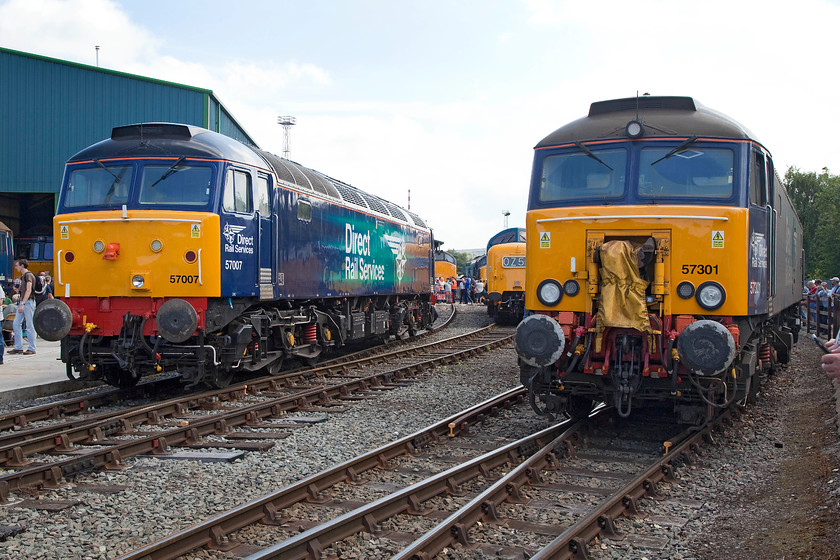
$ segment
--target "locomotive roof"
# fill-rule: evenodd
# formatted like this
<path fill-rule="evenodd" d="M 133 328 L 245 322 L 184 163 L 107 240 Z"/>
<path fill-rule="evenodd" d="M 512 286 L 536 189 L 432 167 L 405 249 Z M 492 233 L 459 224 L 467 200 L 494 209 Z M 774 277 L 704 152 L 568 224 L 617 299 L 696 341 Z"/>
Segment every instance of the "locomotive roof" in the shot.
<path fill-rule="evenodd" d="M 428 229 L 427 224 L 418 216 L 392 203 L 296 163 L 261 150 L 251 148 L 227 136 L 196 126 L 173 123 L 141 123 L 113 128 L 111 137 L 86 148 L 69 159 L 68 163 L 96 159 L 120 157 L 150 157 L 177 154 L 189 157 L 229 160 L 264 169 L 273 169 L 281 183 L 390 217 L 395 220 Z"/>
<path fill-rule="evenodd" d="M 491 237 L 487 245 L 487 251 L 493 246 L 505 243 L 522 243 L 526 242 L 526 228 L 515 227 L 503 230 Z"/>
<path fill-rule="evenodd" d="M 110 139 L 103 140 L 81 151 L 70 158 L 69 162 L 118 157 L 151 157 L 176 154 L 192 157 L 230 160 L 265 168 L 266 164 L 251 148 L 227 136 L 191 125 L 168 123 L 141 123 L 113 128 Z"/>
<path fill-rule="evenodd" d="M 752 133 L 737 121 L 704 106 L 691 97 L 644 96 L 591 103 L 589 114 L 554 131 L 538 143 L 534 148 L 540 148 L 573 142 L 603 139 L 629 138 L 625 128 L 630 121 L 639 121 L 643 127 L 642 137 L 684 137 L 688 136 L 748 139 L 757 141 Z"/>

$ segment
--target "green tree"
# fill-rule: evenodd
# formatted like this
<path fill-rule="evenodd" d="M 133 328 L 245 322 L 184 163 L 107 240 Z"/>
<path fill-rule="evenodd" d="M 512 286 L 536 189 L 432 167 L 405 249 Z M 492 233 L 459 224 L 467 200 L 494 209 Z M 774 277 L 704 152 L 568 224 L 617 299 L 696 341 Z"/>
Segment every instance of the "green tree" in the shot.
<path fill-rule="evenodd" d="M 808 278 L 825 278 L 840 274 L 840 251 L 837 247 L 837 236 L 840 231 L 840 176 L 832 175 L 827 168 L 823 168 L 822 173 L 811 172 L 805 173 L 792 166 L 785 175 L 785 186 L 802 224 L 803 246 L 805 257 L 805 273 Z"/>
<path fill-rule="evenodd" d="M 468 252 L 461 252 L 452 250 L 448 252 L 456 259 L 456 269 L 458 274 L 464 274 L 466 269 L 466 264 L 469 260 L 473 258 L 472 254 Z"/>

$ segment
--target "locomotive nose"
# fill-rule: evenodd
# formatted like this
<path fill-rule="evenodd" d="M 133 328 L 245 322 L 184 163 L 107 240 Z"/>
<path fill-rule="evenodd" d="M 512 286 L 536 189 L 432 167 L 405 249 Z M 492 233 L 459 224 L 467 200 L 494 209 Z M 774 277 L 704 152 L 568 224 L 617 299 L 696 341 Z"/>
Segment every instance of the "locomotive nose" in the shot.
<path fill-rule="evenodd" d="M 38 335 L 45 340 L 50 341 L 58 341 L 68 334 L 72 326 L 72 313 L 68 305 L 59 299 L 47 299 L 37 305 L 33 318 L 34 327 Z"/>
<path fill-rule="evenodd" d="M 565 336 L 559 322 L 545 315 L 534 314 L 527 317 L 518 325 L 514 339 L 517 353 L 523 362 L 534 367 L 544 367 L 556 362 L 560 357 L 565 344 Z"/>

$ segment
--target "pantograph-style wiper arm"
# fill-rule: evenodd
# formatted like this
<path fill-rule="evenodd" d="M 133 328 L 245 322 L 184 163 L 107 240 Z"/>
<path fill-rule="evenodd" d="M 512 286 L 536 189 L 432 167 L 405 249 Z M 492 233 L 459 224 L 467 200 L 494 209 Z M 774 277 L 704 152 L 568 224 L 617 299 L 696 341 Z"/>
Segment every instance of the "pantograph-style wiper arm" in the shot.
<path fill-rule="evenodd" d="M 661 161 L 667 159 L 671 157 L 682 150 L 693 142 L 697 141 L 698 137 L 697 136 L 693 136 L 676 147 L 671 150 L 665 155 L 650 164 L 652 166 Z"/>
<path fill-rule="evenodd" d="M 185 156 L 181 156 L 163 175 L 149 186 L 150 188 L 153 187 L 177 171 L 177 166 L 181 164 L 185 160 Z"/>
<path fill-rule="evenodd" d="M 588 156 L 594 159 L 611 170 L 611 171 L 615 170 L 596 155 L 587 147 L 583 145 L 580 141 L 575 141 L 574 144 L 582 151 Z"/>

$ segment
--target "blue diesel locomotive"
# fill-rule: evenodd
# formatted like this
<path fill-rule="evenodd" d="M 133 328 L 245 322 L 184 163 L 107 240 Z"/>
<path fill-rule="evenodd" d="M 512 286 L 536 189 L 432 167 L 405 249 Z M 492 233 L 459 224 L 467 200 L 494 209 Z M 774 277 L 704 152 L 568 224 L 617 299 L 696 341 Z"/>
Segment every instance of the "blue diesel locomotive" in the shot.
<path fill-rule="evenodd" d="M 311 363 L 325 353 L 358 341 L 411 336 L 432 324 L 435 316 L 431 287 L 434 268 L 432 231 L 420 217 L 387 201 L 318 172 L 208 130 L 181 124 L 151 123 L 114 128 L 111 137 L 76 154 L 67 163 L 54 223 L 56 299 L 37 307 L 34 327 L 45 340 L 62 340 L 61 355 L 70 378 L 101 379 L 115 386 L 131 386 L 146 374 L 176 369 L 188 385 L 226 386 L 237 372 L 262 370 L 277 372 L 288 357 Z"/>

